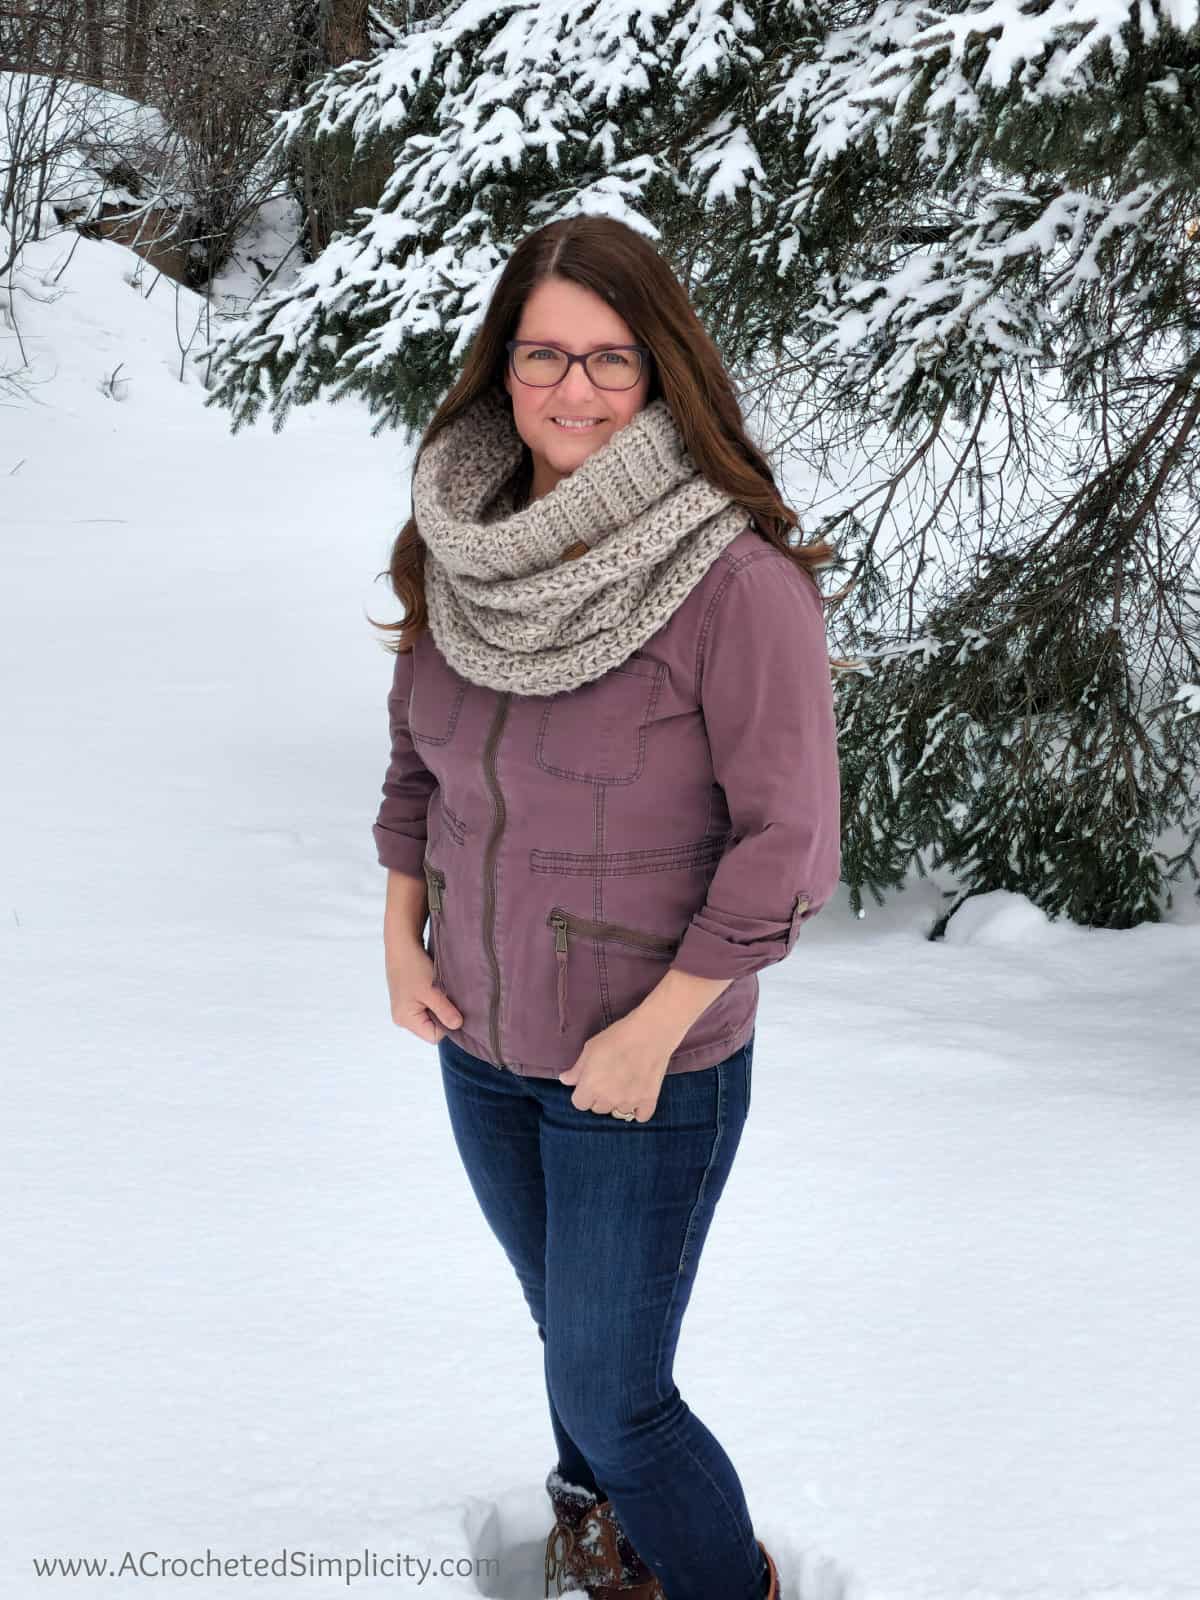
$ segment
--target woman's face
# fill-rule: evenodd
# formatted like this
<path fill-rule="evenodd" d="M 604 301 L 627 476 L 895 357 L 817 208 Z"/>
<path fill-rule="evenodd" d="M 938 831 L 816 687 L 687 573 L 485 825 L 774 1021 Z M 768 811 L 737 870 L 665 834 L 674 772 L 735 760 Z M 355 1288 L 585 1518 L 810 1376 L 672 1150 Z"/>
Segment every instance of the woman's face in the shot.
<path fill-rule="evenodd" d="M 582 363 L 573 363 L 561 381 L 553 387 L 535 387 L 519 381 L 507 365 L 503 382 L 512 399 L 514 423 L 534 458 L 530 500 L 540 498 L 606 442 L 645 405 L 651 383 L 646 363 L 635 386 L 625 390 L 606 389 L 592 384 Z M 606 346 L 636 344 L 635 335 L 623 318 L 596 293 L 564 279 L 547 279 L 538 284 L 526 299 L 514 338 L 548 343 L 570 353 L 586 353 Z M 572 430 L 560 425 L 555 418 L 596 418 L 593 426 Z"/>

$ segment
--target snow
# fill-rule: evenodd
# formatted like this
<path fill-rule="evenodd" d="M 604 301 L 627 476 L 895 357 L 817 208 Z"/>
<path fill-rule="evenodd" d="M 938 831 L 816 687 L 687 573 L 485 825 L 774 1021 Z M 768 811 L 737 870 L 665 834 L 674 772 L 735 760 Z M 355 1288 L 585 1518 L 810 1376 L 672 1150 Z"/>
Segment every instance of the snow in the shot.
<path fill-rule="evenodd" d="M 384 769 L 390 661 L 365 620 L 397 614 L 377 575 L 409 507 L 408 460 L 355 400 L 294 410 L 278 435 L 264 419 L 232 436 L 177 346 L 203 320 L 198 299 L 145 271 L 119 245 L 82 240 L 49 299 L 70 240 L 31 247 L 14 302 L 38 381 L 26 399 L 7 395 L 0 438 L 5 781 L 0 788 L 0 1048 L 7 1070 L 0 1180 L 6 1225 L 1 1354 L 8 1380 L 0 1594 L 29 1596 L 34 1556 L 159 1552 L 159 1558 L 393 1557 L 462 1561 L 463 1576 L 206 1576 L 142 1581 L 147 1594 L 393 1594 L 401 1581 L 446 1594 L 541 1597 L 552 1454 L 539 1343 L 515 1278 L 478 1211 L 449 1132 L 435 1051 L 389 1022 L 379 941 L 384 880 L 369 837 Z M 857 920 L 840 894 L 785 963 L 763 973 L 750 1120 L 703 1259 L 676 1362 L 681 1392 L 729 1448 L 789 1600 L 1192 1600 L 1200 1595 L 1199 917 L 1192 900 L 1160 924 L 1117 933 L 1053 924 L 1018 895 L 969 899 L 931 943 L 949 883 L 923 880 Z M 136 1580 L 60 1579 L 71 1600 L 112 1600 Z M 14 359 L 13 332 L 1 323 L 0 371 Z M 499 1574 L 469 1575 L 472 1557 L 497 1557 Z"/>
<path fill-rule="evenodd" d="M 136 152 L 136 159 L 144 166 L 141 175 L 152 191 L 151 199 L 168 205 L 182 203 L 187 196 L 159 169 L 173 140 L 158 110 L 109 90 L 42 75 L 0 70 L 0 173 L 8 177 L 7 164 L 12 142 L 26 152 L 37 129 L 48 155 L 42 190 L 47 213 L 53 204 L 92 216 L 102 203 L 132 205 L 145 202 L 148 196 L 131 192 L 112 173 L 118 153 Z"/>
<path fill-rule="evenodd" d="M 961 905 L 948 922 L 945 937 L 948 943 L 960 945 L 1022 946 L 1048 937 L 1055 925 L 1043 910 L 1023 895 L 1002 889 L 985 893 L 972 895 Z"/>

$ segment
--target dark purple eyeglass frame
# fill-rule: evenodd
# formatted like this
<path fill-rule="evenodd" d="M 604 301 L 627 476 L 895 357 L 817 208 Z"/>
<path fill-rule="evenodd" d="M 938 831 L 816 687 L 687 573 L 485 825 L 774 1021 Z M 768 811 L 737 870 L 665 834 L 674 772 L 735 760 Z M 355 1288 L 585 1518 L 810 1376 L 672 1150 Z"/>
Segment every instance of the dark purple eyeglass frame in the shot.
<path fill-rule="evenodd" d="M 553 387 L 565 380 L 570 372 L 571 365 L 576 362 L 583 364 L 586 375 L 586 361 L 593 355 L 609 350 L 630 350 L 638 352 L 643 364 L 633 384 L 625 387 L 634 387 L 652 358 L 650 348 L 637 344 L 627 344 L 605 345 L 585 354 L 569 353 L 552 341 L 511 339 L 505 342 L 505 348 L 508 353 L 510 369 L 518 380 L 531 387 Z M 521 345 L 554 349 L 567 358 L 567 369 L 555 384 L 535 385 L 520 376 L 516 371 L 513 359 L 516 349 Z"/>

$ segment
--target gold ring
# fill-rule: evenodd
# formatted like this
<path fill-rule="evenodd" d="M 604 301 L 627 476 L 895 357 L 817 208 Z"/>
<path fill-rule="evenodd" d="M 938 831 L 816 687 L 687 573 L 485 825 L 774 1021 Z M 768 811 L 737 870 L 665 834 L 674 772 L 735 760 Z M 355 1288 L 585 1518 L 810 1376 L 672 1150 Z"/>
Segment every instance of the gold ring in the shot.
<path fill-rule="evenodd" d="M 613 1116 L 625 1120 L 635 1120 L 636 1116 L 636 1109 L 632 1112 L 625 1112 L 615 1109 L 609 1113 Z"/>

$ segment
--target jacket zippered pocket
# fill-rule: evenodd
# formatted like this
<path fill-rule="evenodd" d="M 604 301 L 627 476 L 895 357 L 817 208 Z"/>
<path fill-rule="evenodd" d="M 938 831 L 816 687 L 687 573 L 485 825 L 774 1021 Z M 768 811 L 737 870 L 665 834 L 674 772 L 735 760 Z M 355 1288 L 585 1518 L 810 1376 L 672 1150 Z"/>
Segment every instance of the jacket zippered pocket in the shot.
<path fill-rule="evenodd" d="M 580 916 L 555 906 L 547 916 L 547 924 L 554 928 L 556 958 L 558 969 L 558 1008 L 560 1033 L 565 1033 L 567 1026 L 567 979 L 569 952 L 568 947 L 570 932 L 590 938 L 614 941 L 631 945 L 653 954 L 669 957 L 677 950 L 679 940 L 607 921 L 600 921 Z"/>
<path fill-rule="evenodd" d="M 802 893 L 798 893 L 791 914 L 788 933 L 786 939 L 786 950 L 789 955 L 798 937 L 801 924 L 811 904 L 810 898 Z"/>
<path fill-rule="evenodd" d="M 424 864 L 432 929 L 434 968 L 434 983 L 445 991 L 442 957 L 443 914 L 445 886 L 445 874 L 426 860 Z"/>

